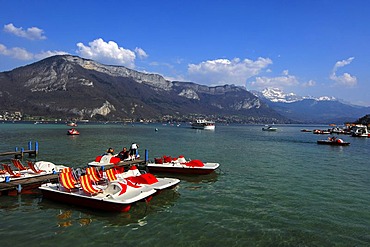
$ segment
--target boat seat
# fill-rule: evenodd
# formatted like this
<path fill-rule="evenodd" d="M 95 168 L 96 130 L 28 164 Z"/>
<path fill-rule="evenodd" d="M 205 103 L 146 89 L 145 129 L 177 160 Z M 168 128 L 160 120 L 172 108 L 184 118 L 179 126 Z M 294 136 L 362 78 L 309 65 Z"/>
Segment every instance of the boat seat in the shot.
<path fill-rule="evenodd" d="M 10 166 L 6 164 L 2 164 L 2 167 L 3 165 L 5 171 L 13 178 L 18 178 L 22 176 L 20 173 L 16 173 L 12 170 Z"/>
<path fill-rule="evenodd" d="M 68 173 L 68 175 L 73 183 L 76 184 L 78 184 L 78 180 L 72 168 L 70 167 L 65 167 L 59 172 L 62 173 Z"/>
<path fill-rule="evenodd" d="M 11 159 L 11 160 L 13 164 L 19 171 L 23 171 L 28 170 L 21 162 L 19 159 Z"/>
<path fill-rule="evenodd" d="M 33 162 L 31 161 L 27 161 L 27 164 L 30 169 L 35 173 L 39 174 L 46 171 L 43 170 L 39 170 L 37 169 L 36 168 Z"/>
<path fill-rule="evenodd" d="M 87 167 L 86 170 L 86 174 L 90 175 L 92 180 L 92 181 L 97 183 L 98 182 L 104 181 L 104 179 L 102 178 L 94 167 Z"/>
<path fill-rule="evenodd" d="M 76 189 L 77 187 L 76 188 L 77 183 L 72 174 L 72 172 L 61 172 L 59 175 L 59 182 L 61 186 L 70 192 L 73 190 L 71 189 Z"/>
<path fill-rule="evenodd" d="M 83 190 L 83 191 L 92 196 L 103 192 L 101 189 L 98 189 L 94 187 L 92 182 L 91 175 L 87 174 L 86 175 L 82 175 L 80 178 L 81 187 Z"/>
<path fill-rule="evenodd" d="M 109 169 L 108 169 L 104 172 L 106 172 L 106 175 L 110 183 L 111 182 L 118 180 L 117 179 L 116 173 L 117 175 L 117 173 L 115 169 L 113 168 Z"/>

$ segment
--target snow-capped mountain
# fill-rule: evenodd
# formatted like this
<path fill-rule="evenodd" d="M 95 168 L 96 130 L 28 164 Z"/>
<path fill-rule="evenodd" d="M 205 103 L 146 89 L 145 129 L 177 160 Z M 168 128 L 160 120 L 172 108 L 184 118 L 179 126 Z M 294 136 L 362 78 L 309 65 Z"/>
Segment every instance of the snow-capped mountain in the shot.
<path fill-rule="evenodd" d="M 299 96 L 293 93 L 285 93 L 281 90 L 277 88 L 267 88 L 260 92 L 252 92 L 274 110 L 278 112 L 282 115 L 297 122 L 308 123 L 343 123 L 347 121 L 352 122 L 358 118 L 369 113 L 370 109 L 369 107 L 354 106 L 350 104 L 337 99 L 334 97 L 324 96 L 318 97 L 304 96 Z"/>
<path fill-rule="evenodd" d="M 305 96 L 299 96 L 294 93 L 286 93 L 282 90 L 278 88 L 266 88 L 260 92 L 256 92 L 256 91 L 253 92 L 257 97 L 264 98 L 272 102 L 291 103 L 304 100 L 307 99 L 311 99 L 317 101 L 336 101 L 338 100 L 334 97 L 324 96 L 319 97 Z"/>

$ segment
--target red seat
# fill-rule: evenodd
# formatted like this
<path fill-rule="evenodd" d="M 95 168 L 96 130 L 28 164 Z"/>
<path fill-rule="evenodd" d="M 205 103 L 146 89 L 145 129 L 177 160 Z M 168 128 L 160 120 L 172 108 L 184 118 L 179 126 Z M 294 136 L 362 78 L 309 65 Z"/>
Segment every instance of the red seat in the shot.
<path fill-rule="evenodd" d="M 81 188 L 87 193 L 91 195 L 96 195 L 94 194 L 100 193 L 103 191 L 100 189 L 95 188 L 92 183 L 91 176 L 88 174 L 84 175 L 83 174 L 80 178 Z"/>
<path fill-rule="evenodd" d="M 76 188 L 76 183 L 73 177 L 71 172 L 63 172 L 59 174 L 59 183 L 66 189 L 70 191 L 75 188 Z"/>
<path fill-rule="evenodd" d="M 9 165 L 5 164 L 2 164 L 2 167 L 3 165 L 5 171 L 13 178 L 17 178 L 22 176 L 21 175 L 20 173 L 16 173 L 11 169 Z"/>
<path fill-rule="evenodd" d="M 117 179 L 116 174 L 116 170 L 114 168 L 110 168 L 112 169 L 109 169 L 105 171 L 108 179 L 110 182 L 118 180 Z"/>
<path fill-rule="evenodd" d="M 86 168 L 86 174 L 90 175 L 92 180 L 95 182 L 97 182 L 101 180 L 99 175 L 94 167 L 90 167 Z"/>
<path fill-rule="evenodd" d="M 27 168 L 23 166 L 23 165 L 19 159 L 13 159 L 11 160 L 14 166 L 20 171 L 27 170 Z"/>
<path fill-rule="evenodd" d="M 44 172 L 44 170 L 37 170 L 33 162 L 32 161 L 28 161 L 27 164 L 30 169 L 34 172 L 38 174 L 42 172 Z"/>

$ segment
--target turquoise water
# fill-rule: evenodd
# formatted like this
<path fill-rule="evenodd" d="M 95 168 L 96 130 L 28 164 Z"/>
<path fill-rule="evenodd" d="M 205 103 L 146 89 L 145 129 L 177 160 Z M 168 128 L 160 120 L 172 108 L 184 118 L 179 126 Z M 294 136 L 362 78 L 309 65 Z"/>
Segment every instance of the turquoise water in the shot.
<path fill-rule="evenodd" d="M 183 155 L 188 158 L 221 163 L 221 168 L 216 174 L 192 177 L 182 175 L 180 185 L 174 190 L 165 191 L 157 196 L 148 204 L 138 203 L 127 213 L 116 214 L 94 211 L 45 200 L 39 195 L 0 196 L 0 232 L 1 246 L 169 246 L 370 246 L 370 138 L 356 138 L 341 136 L 346 141 L 352 142 L 349 147 L 335 147 L 315 144 L 317 140 L 328 137 L 300 132 L 303 128 L 313 129 L 319 126 L 278 126 L 278 132 L 263 132 L 260 126 L 232 125 L 228 126 L 217 125 L 215 131 L 194 130 L 188 126 L 154 125 L 79 125 L 80 136 L 66 136 L 67 126 L 54 124 L 0 124 L 0 151 L 11 151 L 17 146 L 26 148 L 28 141 L 38 141 L 40 148 L 38 159 L 81 168 L 111 146 L 117 151 L 135 141 L 140 145 L 140 153 L 144 156 L 144 150 L 148 149 L 150 159 L 164 155 L 178 156 Z"/>

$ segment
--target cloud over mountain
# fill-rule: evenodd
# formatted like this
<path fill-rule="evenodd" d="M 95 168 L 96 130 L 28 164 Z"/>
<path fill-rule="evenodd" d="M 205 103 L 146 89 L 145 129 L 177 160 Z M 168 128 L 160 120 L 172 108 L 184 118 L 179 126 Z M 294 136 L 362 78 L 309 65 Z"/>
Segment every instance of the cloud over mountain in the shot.
<path fill-rule="evenodd" d="M 330 76 L 330 79 L 336 82 L 336 84 L 343 86 L 347 86 L 352 87 L 356 85 L 357 85 L 357 78 L 354 76 L 348 73 L 343 73 L 342 75 L 338 75 L 336 74 L 338 69 L 340 68 L 348 65 L 353 61 L 354 57 L 350 57 L 350 58 L 341 61 L 337 61 L 333 68 L 332 72 Z"/>
<path fill-rule="evenodd" d="M 227 59 L 223 59 L 209 60 L 202 62 L 198 64 L 188 64 L 188 73 L 191 80 L 198 82 L 205 83 L 210 85 L 234 84 L 240 86 L 245 86 L 246 80 L 249 78 L 257 75 L 264 69 L 269 65 L 272 64 L 272 60 L 268 58 L 263 58 L 261 57 L 254 61 L 250 59 L 246 59 L 242 60 L 239 58 L 235 58 L 231 60 Z"/>
<path fill-rule="evenodd" d="M 34 27 L 28 28 L 25 30 L 21 27 L 15 27 L 13 23 L 9 23 L 11 24 L 4 25 L 4 31 L 20 37 L 26 38 L 32 40 L 41 40 L 46 39 L 46 36 L 43 35 L 44 31 L 41 29 L 37 27 Z"/>
<path fill-rule="evenodd" d="M 134 51 L 119 46 L 116 42 L 112 41 L 105 42 L 101 37 L 92 41 L 87 44 L 89 45 L 85 45 L 81 42 L 77 43 L 78 48 L 77 53 L 83 57 L 92 59 L 111 64 L 120 65 L 126 66 L 130 68 L 135 68 L 136 53 L 140 58 L 144 58 L 148 56 L 146 52 L 143 49 L 136 47 Z"/>
<path fill-rule="evenodd" d="M 36 59 L 41 59 L 56 55 L 62 55 L 69 54 L 63 51 L 46 51 L 34 54 L 35 53 L 30 52 L 23 48 L 17 47 L 15 47 L 9 48 L 4 45 L 0 43 L 0 54 L 6 56 L 14 58 L 21 60 L 28 61 Z"/>
<path fill-rule="evenodd" d="M 288 70 L 284 70 L 281 76 L 275 77 L 256 77 L 254 81 L 250 82 L 250 85 L 257 88 L 276 87 L 281 87 L 294 86 L 299 84 L 298 80 L 295 76 L 291 75 L 289 75 L 289 71 Z"/>

